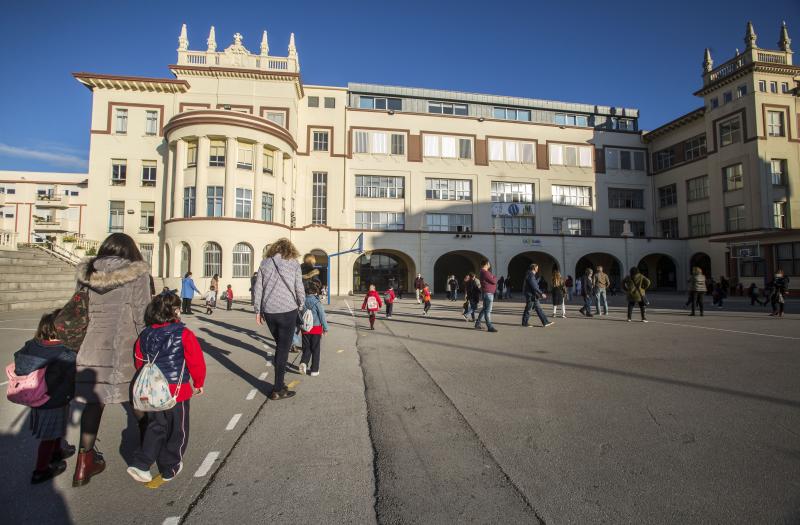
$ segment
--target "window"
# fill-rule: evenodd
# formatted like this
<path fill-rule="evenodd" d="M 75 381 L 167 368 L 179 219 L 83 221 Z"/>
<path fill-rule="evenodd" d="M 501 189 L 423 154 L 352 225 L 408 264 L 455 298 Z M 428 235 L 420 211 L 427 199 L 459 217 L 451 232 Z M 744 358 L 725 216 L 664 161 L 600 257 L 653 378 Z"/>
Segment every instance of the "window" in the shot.
<path fill-rule="evenodd" d="M 467 104 L 438 102 L 428 101 L 428 113 L 463 116 L 467 116 L 468 112 L 468 108 Z"/>
<path fill-rule="evenodd" d="M 405 134 L 397 134 L 393 133 L 391 136 L 391 155 L 405 155 Z"/>
<path fill-rule="evenodd" d="M 325 97 L 324 100 L 324 107 L 327 109 L 331 109 L 335 108 L 335 98 L 333 97 Z"/>
<path fill-rule="evenodd" d="M 654 160 L 656 170 L 659 171 L 664 170 L 670 168 L 674 164 L 675 154 L 674 149 L 667 149 L 656 152 Z"/>
<path fill-rule="evenodd" d="M 675 239 L 679 237 L 678 221 L 677 217 L 659 221 L 661 237 L 664 238 Z"/>
<path fill-rule="evenodd" d="M 705 156 L 706 154 L 706 136 L 704 135 L 699 135 L 690 139 L 684 143 L 684 160 L 688 161 Z"/>
<path fill-rule="evenodd" d="M 472 201 L 471 190 L 471 180 L 426 178 L 426 199 L 431 200 L 439 200 Z"/>
<path fill-rule="evenodd" d="M 282 127 L 285 127 L 285 112 L 266 112 L 265 116 L 266 120 L 268 120 Z"/>
<path fill-rule="evenodd" d="M 784 93 L 789 93 L 789 86 L 788 82 L 783 82 L 781 85 L 781 92 Z"/>
<path fill-rule="evenodd" d="M 497 119 L 521 121 L 531 121 L 531 110 L 513 109 L 509 108 L 495 107 L 493 111 L 493 116 Z"/>
<path fill-rule="evenodd" d="M 710 212 L 705 212 L 703 213 L 688 215 L 689 235 L 691 237 L 705 236 L 710 234 Z"/>
<path fill-rule="evenodd" d="M 386 155 L 386 154 L 401 155 L 405 155 L 405 135 L 400 133 L 390 133 L 379 131 L 354 131 L 353 135 L 354 153 L 366 153 Z"/>
<path fill-rule="evenodd" d="M 642 190 L 618 188 L 608 188 L 609 208 L 634 209 L 643 209 L 644 191 Z"/>
<path fill-rule="evenodd" d="M 726 217 L 726 224 L 728 232 L 743 230 L 745 227 L 745 205 L 736 205 L 736 206 L 725 207 Z"/>
<path fill-rule="evenodd" d="M 800 242 L 795 242 L 793 243 L 781 243 L 775 245 L 775 257 L 778 267 L 782 269 L 788 275 L 800 275 Z"/>
<path fill-rule="evenodd" d="M 710 99 L 711 110 L 715 109 L 719 107 L 719 101 L 717 97 L 714 97 Z"/>
<path fill-rule="evenodd" d="M 221 140 L 212 140 L 210 144 L 209 162 L 209 166 L 214 167 L 225 167 L 225 141 Z"/>
<path fill-rule="evenodd" d="M 126 183 L 127 161 L 122 159 L 113 159 L 112 162 L 112 180 L 111 178 L 112 185 L 119 186 L 124 186 Z"/>
<path fill-rule="evenodd" d="M 313 131 L 313 151 L 328 151 L 329 137 L 328 131 Z"/>
<path fill-rule="evenodd" d="M 364 131 L 354 131 L 354 153 L 368 153 L 368 132 Z"/>
<path fill-rule="evenodd" d="M 786 217 L 786 202 L 781 201 L 777 201 L 773 203 L 773 227 L 775 228 L 784 229 L 788 227 Z"/>
<path fill-rule="evenodd" d="M 148 110 L 146 111 L 145 134 L 151 136 L 157 134 L 158 120 L 158 115 L 157 111 Z"/>
<path fill-rule="evenodd" d="M 263 163 L 262 169 L 263 173 L 273 174 L 274 164 L 274 154 L 273 150 L 268 149 L 264 148 L 262 155 L 264 155 L 262 159 Z"/>
<path fill-rule="evenodd" d="M 262 192 L 261 209 L 261 221 L 273 221 L 274 195 L 271 193 L 266 192 Z"/>
<path fill-rule="evenodd" d="M 384 176 L 356 175 L 356 197 L 402 199 L 404 196 L 404 177 Z"/>
<path fill-rule="evenodd" d="M 223 216 L 223 192 L 224 188 L 221 186 L 207 186 L 207 217 L 219 217 Z"/>
<path fill-rule="evenodd" d="M 701 176 L 687 180 L 687 201 L 693 201 L 708 198 L 709 194 L 709 179 L 707 175 Z"/>
<path fill-rule="evenodd" d="M 767 85 L 765 80 L 761 80 L 758 82 L 759 90 L 759 91 L 764 92 L 768 91 L 767 90 Z"/>
<path fill-rule="evenodd" d="M 489 139 L 489 161 L 495 161 L 516 162 L 526 164 L 535 164 L 535 143 L 523 142 L 509 140 Z"/>
<path fill-rule="evenodd" d="M 493 223 L 494 231 L 509 234 L 531 234 L 535 233 L 535 217 L 511 217 L 497 216 L 493 218 Z"/>
<path fill-rule="evenodd" d="M 364 109 L 374 109 L 398 111 L 402 111 L 402 99 L 396 98 L 361 96 L 359 98 L 359 108 Z"/>
<path fill-rule="evenodd" d="M 736 96 L 737 99 L 744 97 L 747 93 L 747 87 L 746 85 L 742 85 L 737 87 Z"/>
<path fill-rule="evenodd" d="M 592 167 L 592 158 L 593 148 L 586 146 L 579 146 L 560 144 L 549 144 L 549 156 L 551 165 L 577 166 L 584 167 Z"/>
<path fill-rule="evenodd" d="M 198 146 L 197 142 L 187 142 L 187 167 L 192 167 L 196 166 Z"/>
<path fill-rule="evenodd" d="M 157 166 L 155 161 L 142 161 L 142 186 L 151 187 L 156 186 L 156 174 Z"/>
<path fill-rule="evenodd" d="M 531 183 L 491 182 L 491 202 L 510 202 L 533 203 L 533 193 L 534 185 Z"/>
<path fill-rule="evenodd" d="M 313 108 L 318 108 L 319 106 L 319 97 L 317 96 L 309 96 L 308 99 L 308 107 Z"/>
<path fill-rule="evenodd" d="M 725 191 L 733 191 L 743 188 L 743 174 L 742 163 L 723 168 L 724 187 Z"/>
<path fill-rule="evenodd" d="M 720 124 L 720 145 L 723 147 L 739 141 L 741 140 L 741 135 L 740 122 L 738 118 L 734 118 L 726 121 Z"/>
<path fill-rule="evenodd" d="M 355 226 L 357 229 L 370 230 L 404 230 L 404 213 L 400 212 L 384 212 L 356 211 Z"/>
<path fill-rule="evenodd" d="M 457 158 L 462 159 L 471 159 L 471 139 L 450 136 L 429 134 L 425 134 L 423 144 L 425 157 Z"/>
<path fill-rule="evenodd" d="M 141 202 L 140 209 L 140 220 L 139 233 L 154 233 L 155 215 L 155 202 Z"/>
<path fill-rule="evenodd" d="M 732 92 L 730 91 L 726 91 L 728 92 L 723 93 L 723 104 L 726 104 L 732 102 L 733 97 L 732 96 Z"/>
<path fill-rule="evenodd" d="M 148 265 L 152 266 L 152 261 L 154 246 L 152 243 L 140 243 L 139 246 L 140 252 L 144 260 Z"/>
<path fill-rule="evenodd" d="M 16 207 L 14 206 L 3 206 L 5 207 L 0 207 L 0 218 L 14 218 L 15 216 Z"/>
<path fill-rule="evenodd" d="M 592 232 L 592 221 L 589 219 L 565 218 L 557 217 L 553 217 L 553 232 L 557 234 L 563 233 L 568 235 L 579 236 L 591 236 Z"/>
<path fill-rule="evenodd" d="M 233 255 L 233 278 L 242 278 L 251 277 L 253 270 L 252 266 L 253 254 L 253 249 L 247 243 L 238 243 L 234 246 Z"/>
<path fill-rule="evenodd" d="M 770 84 L 770 92 L 773 93 L 777 93 L 778 91 L 777 86 L 777 82 L 775 81 L 771 81 Z"/>
<path fill-rule="evenodd" d="M 591 207 L 592 203 L 592 187 L 551 185 L 552 203 L 558 205 L 564 205 L 586 207 Z"/>
<path fill-rule="evenodd" d="M 127 134 L 128 109 L 116 109 L 116 125 L 115 130 L 117 134 Z"/>
<path fill-rule="evenodd" d="M 644 171 L 645 152 L 637 150 L 627 150 L 612 148 L 606 149 L 606 169 L 633 170 Z"/>
<path fill-rule="evenodd" d="M 204 246 L 203 253 L 203 277 L 211 277 L 215 275 L 222 275 L 222 252 L 220 247 L 217 243 L 209 242 Z"/>
<path fill-rule="evenodd" d="M 110 201 L 109 228 L 109 232 L 120 232 L 124 231 L 124 201 Z"/>
<path fill-rule="evenodd" d="M 235 216 L 238 218 L 244 218 L 248 219 L 251 218 L 252 212 L 252 190 L 245 188 L 236 188 L 235 205 Z"/>
<path fill-rule="evenodd" d="M 672 184 L 667 186 L 661 187 L 658 189 L 659 197 L 659 207 L 665 207 L 675 205 L 677 204 L 677 184 Z"/>
<path fill-rule="evenodd" d="M 426 213 L 426 230 L 431 231 L 458 232 L 468 231 L 472 229 L 472 214 L 452 214 Z"/>
<path fill-rule="evenodd" d="M 238 169 L 253 170 L 253 144 L 243 143 L 238 143 L 237 167 Z"/>
<path fill-rule="evenodd" d="M 312 224 L 327 224 L 327 172 L 313 172 L 312 203 Z"/>
<path fill-rule="evenodd" d="M 554 123 L 558 125 L 571 126 L 577 126 L 588 127 L 588 117 L 585 115 L 579 115 L 560 113 L 556 113 L 554 119 Z"/>
<path fill-rule="evenodd" d="M 635 127 L 634 120 L 625 118 L 612 118 L 612 125 L 613 129 L 616 129 L 626 131 L 634 131 Z"/>
<path fill-rule="evenodd" d="M 767 111 L 767 128 L 769 136 L 784 136 L 784 111 Z"/>
<path fill-rule="evenodd" d="M 16 190 L 15 186 L 10 184 L 7 184 L 3 186 L 0 186 L 0 194 L 4 194 L 11 195 L 16 194 Z"/>
<path fill-rule="evenodd" d="M 645 221 L 628 221 L 632 235 L 635 237 L 645 237 Z M 620 237 L 624 231 L 624 220 L 610 220 L 609 236 Z"/>
<path fill-rule="evenodd" d="M 193 186 L 189 187 L 184 187 L 184 209 L 183 216 L 188 218 L 196 215 L 196 187 Z"/>
<path fill-rule="evenodd" d="M 787 176 L 786 178 L 787 159 L 770 159 L 770 174 L 772 185 L 777 186 L 782 186 L 786 185 Z"/>

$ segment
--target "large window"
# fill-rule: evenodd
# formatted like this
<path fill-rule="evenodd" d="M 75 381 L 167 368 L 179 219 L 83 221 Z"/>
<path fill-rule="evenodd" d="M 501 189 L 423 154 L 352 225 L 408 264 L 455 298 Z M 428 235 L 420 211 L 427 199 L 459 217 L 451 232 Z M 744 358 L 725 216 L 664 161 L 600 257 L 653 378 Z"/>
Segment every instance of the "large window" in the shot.
<path fill-rule="evenodd" d="M 428 104 L 428 113 L 464 116 L 468 116 L 468 105 L 461 103 L 452 103 L 429 101 Z"/>
<path fill-rule="evenodd" d="M 635 123 L 634 119 L 626 118 L 611 117 L 609 120 L 611 129 L 617 130 L 630 131 L 635 131 Z"/>
<path fill-rule="evenodd" d="M 609 208 L 636 209 L 640 209 L 644 208 L 644 191 L 642 190 L 621 188 L 608 188 Z"/>
<path fill-rule="evenodd" d="M 531 111 L 529 110 L 507 108 L 499 107 L 495 107 L 493 110 L 493 117 L 497 119 L 521 121 L 531 121 Z"/>
<path fill-rule="evenodd" d="M 359 108 L 364 109 L 376 109 L 383 110 L 402 111 L 402 99 L 398 98 L 363 96 L 363 95 L 359 97 Z"/>
<path fill-rule="evenodd" d="M 645 221 L 628 221 L 632 235 L 635 237 L 645 237 Z M 609 235 L 613 237 L 620 237 L 624 231 L 624 220 L 610 220 Z"/>
<path fill-rule="evenodd" d="M 248 170 L 253 170 L 253 144 L 238 142 L 237 168 Z"/>
<path fill-rule="evenodd" d="M 222 276 L 222 251 L 219 245 L 213 242 L 210 242 L 205 244 L 203 251 L 203 277 L 211 277 L 215 275 Z"/>
<path fill-rule="evenodd" d="M 557 205 L 561 205 L 585 207 L 592 207 L 592 187 L 577 186 L 551 185 L 552 203 Z"/>
<path fill-rule="evenodd" d="M 142 177 L 141 182 L 142 186 L 148 187 L 152 187 L 156 185 L 156 179 L 157 165 L 155 161 L 142 161 Z"/>
<path fill-rule="evenodd" d="M 509 234 L 531 234 L 535 233 L 535 217 L 507 217 L 495 216 L 493 222 L 495 232 L 499 232 Z"/>
<path fill-rule="evenodd" d="M 532 203 L 534 186 L 532 183 L 523 183 L 499 182 L 493 181 L 491 187 L 491 202 L 513 202 Z"/>
<path fill-rule="evenodd" d="M 741 163 L 723 168 L 723 173 L 724 187 L 725 191 L 732 191 L 744 188 L 743 187 L 743 168 Z"/>
<path fill-rule="evenodd" d="M 224 190 L 224 186 L 207 186 L 207 217 L 219 217 L 223 216 Z"/>
<path fill-rule="evenodd" d="M 329 145 L 329 131 L 322 131 L 314 130 L 313 133 L 313 151 L 317 151 L 324 152 L 328 151 Z"/>
<path fill-rule="evenodd" d="M 460 232 L 472 229 L 472 214 L 453 214 L 431 213 L 426 213 L 426 230 L 431 231 Z"/>
<path fill-rule="evenodd" d="M 124 231 L 124 201 L 110 201 L 109 224 L 109 232 L 120 232 Z"/>
<path fill-rule="evenodd" d="M 198 143 L 196 142 L 187 142 L 187 167 L 192 167 L 196 166 L 197 159 Z"/>
<path fill-rule="evenodd" d="M 370 131 L 358 130 L 353 132 L 353 153 L 361 153 L 403 155 L 405 154 L 405 134 L 401 133 L 391 133 L 380 131 Z"/>
<path fill-rule="evenodd" d="M 377 198 L 387 198 L 400 199 L 404 197 L 404 177 L 384 176 L 356 175 L 356 197 Z"/>
<path fill-rule="evenodd" d="M 451 179 L 444 179 L 426 178 L 426 199 L 431 200 L 455 200 L 472 201 L 471 180 Z"/>
<path fill-rule="evenodd" d="M 216 167 L 221 167 L 225 166 L 225 141 L 221 140 L 212 140 L 210 143 L 209 162 L 209 166 Z"/>
<path fill-rule="evenodd" d="M 120 109 L 116 109 L 115 130 L 116 134 L 127 134 L 128 110 L 126 109 Z"/>
<path fill-rule="evenodd" d="M 592 167 L 592 156 L 593 148 L 590 146 L 581 146 L 561 144 L 549 144 L 549 159 L 551 165 L 575 166 L 584 167 Z"/>
<path fill-rule="evenodd" d="M 140 252 L 144 260 L 147 264 L 152 266 L 152 260 L 154 249 L 154 245 L 151 243 L 140 243 L 139 246 Z"/>
<path fill-rule="evenodd" d="M 155 217 L 155 202 L 141 202 L 140 209 L 140 220 L 139 233 L 154 233 Z"/>
<path fill-rule="evenodd" d="M 517 162 L 515 163 L 531 164 L 535 164 L 535 143 L 510 140 L 489 139 L 488 143 L 489 149 L 489 160 L 494 161 Z"/>
<path fill-rule="evenodd" d="M 452 136 L 429 134 L 425 134 L 423 144 L 424 148 L 423 152 L 425 157 L 457 158 L 462 159 L 468 159 L 472 157 L 472 150 L 471 139 Z"/>
<path fill-rule="evenodd" d="M 405 225 L 404 218 L 404 213 L 400 212 L 366 211 L 356 211 L 355 218 L 355 226 L 357 229 L 370 230 L 404 230 Z"/>
<path fill-rule="evenodd" d="M 563 233 L 568 235 L 579 236 L 592 236 L 592 219 L 586 219 L 553 217 L 553 232 L 557 234 Z"/>
<path fill-rule="evenodd" d="M 665 207 L 675 205 L 677 204 L 677 184 L 671 184 L 666 186 L 658 188 L 659 200 L 659 207 Z"/>
<path fill-rule="evenodd" d="M 655 169 L 658 171 L 664 170 L 670 168 L 674 164 L 675 158 L 675 153 L 673 149 L 667 149 L 659 151 L 654 154 L 654 159 Z"/>
<path fill-rule="evenodd" d="M 235 216 L 238 218 L 244 218 L 249 219 L 252 215 L 252 190 L 245 188 L 236 188 L 235 205 Z"/>
<path fill-rule="evenodd" d="M 263 161 L 262 172 L 264 173 L 273 174 L 274 164 L 274 151 L 266 148 L 265 147 L 262 154 L 263 156 Z"/>
<path fill-rule="evenodd" d="M 251 277 L 253 270 L 252 259 L 253 261 L 253 249 L 247 243 L 237 243 L 234 248 L 233 253 L 233 278 L 241 277 L 239 278 Z"/>
<path fill-rule="evenodd" d="M 701 176 L 687 180 L 687 197 L 688 201 L 693 201 L 708 198 L 709 194 L 709 179 L 707 175 Z"/>
<path fill-rule="evenodd" d="M 720 138 L 720 146 L 723 147 L 741 141 L 741 127 L 739 117 L 722 122 L 719 126 Z"/>
<path fill-rule="evenodd" d="M 184 187 L 184 209 L 183 216 L 188 218 L 196 215 L 196 188 L 193 186 L 189 187 Z"/>
<path fill-rule="evenodd" d="M 584 115 L 580 115 L 560 113 L 556 113 L 554 119 L 554 123 L 558 125 L 571 126 L 575 126 L 588 127 L 589 123 L 588 116 Z"/>
<path fill-rule="evenodd" d="M 274 205 L 274 194 L 266 192 L 262 192 L 261 207 L 261 221 L 273 221 Z"/>
<path fill-rule="evenodd" d="M 800 242 L 795 242 L 793 243 L 781 243 L 775 245 L 775 251 L 777 267 L 783 270 L 788 275 L 800 275 Z"/>
<path fill-rule="evenodd" d="M 689 237 L 705 236 L 710 234 L 710 212 L 705 212 L 703 213 L 688 215 Z"/>
<path fill-rule="evenodd" d="M 661 237 L 671 239 L 677 239 L 679 236 L 679 227 L 678 218 L 676 217 L 659 221 Z"/>
<path fill-rule="evenodd" d="M 776 137 L 785 135 L 784 128 L 784 111 L 767 111 L 767 132 L 768 136 L 774 136 Z"/>
<path fill-rule="evenodd" d="M 156 135 L 158 130 L 158 112 L 153 110 L 147 110 L 146 113 L 145 131 L 146 135 Z"/>
<path fill-rule="evenodd" d="M 606 149 L 606 169 L 632 170 L 641 171 L 645 170 L 645 152 L 640 150 L 632 150 L 612 148 Z"/>
<path fill-rule="evenodd" d="M 312 224 L 327 224 L 327 172 L 312 172 Z"/>
<path fill-rule="evenodd" d="M 405 135 L 398 133 L 392 133 L 391 136 L 391 151 L 390 151 L 392 155 L 405 155 Z"/>
<path fill-rule="evenodd" d="M 726 218 L 726 227 L 728 232 L 739 231 L 745 229 L 745 205 L 737 205 L 735 206 L 730 206 L 725 208 Z"/>
<path fill-rule="evenodd" d="M 788 228 L 786 213 L 786 202 L 782 201 L 777 201 L 773 203 L 773 228 L 783 229 Z"/>
<path fill-rule="evenodd" d="M 268 112 L 264 115 L 266 119 L 282 127 L 285 127 L 285 120 L 286 116 L 285 112 L 281 111 L 279 112 Z"/>
<path fill-rule="evenodd" d="M 787 177 L 786 171 L 787 171 L 787 159 L 770 159 L 770 176 L 772 185 L 777 186 L 782 186 L 786 185 Z"/>
<path fill-rule="evenodd" d="M 111 181 L 112 185 L 118 186 L 122 186 L 126 184 L 127 165 L 127 161 L 123 159 L 112 159 L 112 174 Z"/>
<path fill-rule="evenodd" d="M 689 161 L 706 155 L 706 137 L 704 133 L 690 139 L 684 143 L 684 160 Z"/>

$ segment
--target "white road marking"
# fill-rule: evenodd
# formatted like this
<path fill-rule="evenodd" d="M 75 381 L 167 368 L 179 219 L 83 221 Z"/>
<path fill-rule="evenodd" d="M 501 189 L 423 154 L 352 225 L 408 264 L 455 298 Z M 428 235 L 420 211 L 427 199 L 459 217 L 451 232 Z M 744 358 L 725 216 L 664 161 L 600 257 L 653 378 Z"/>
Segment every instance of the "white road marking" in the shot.
<path fill-rule="evenodd" d="M 163 525 L 179 525 L 180 521 L 180 516 L 172 516 L 174 517 L 169 517 L 164 520 L 162 524 Z"/>
<path fill-rule="evenodd" d="M 260 378 L 258 379 L 263 381 L 268 376 L 268 372 L 264 371 L 259 377 Z"/>
<path fill-rule="evenodd" d="M 247 400 L 253 400 L 257 393 L 257 389 L 253 389 L 247 394 L 246 399 Z"/>
<path fill-rule="evenodd" d="M 8 381 L 7 381 L 0 383 L 0 386 L 4 386 L 8 384 Z"/>
<path fill-rule="evenodd" d="M 36 331 L 36 329 L 30 328 L 12 328 L 0 327 L 0 330 L 5 330 L 24 331 Z"/>
<path fill-rule="evenodd" d="M 348 301 L 344 301 L 347 307 L 350 312 L 351 316 L 354 316 L 354 314 L 353 310 Z"/>
<path fill-rule="evenodd" d="M 38 321 L 41 319 L 35 318 L 22 318 L 20 319 L 14 319 L 0 320 L 0 323 L 14 322 L 19 321 Z"/>
<path fill-rule="evenodd" d="M 727 329 L 702 326 L 698 325 L 684 324 L 650 320 L 649 322 L 674 326 L 683 327 L 702 329 L 740 334 L 783 339 L 796 340 L 800 340 L 800 337 L 785 336 L 781 335 L 760 333 Z"/>
<path fill-rule="evenodd" d="M 239 413 L 233 416 L 227 425 L 225 429 L 227 431 L 233 430 L 237 424 L 243 414 Z"/>
<path fill-rule="evenodd" d="M 213 451 L 208 454 L 205 458 L 196 472 L 195 471 L 194 477 L 202 477 L 206 475 L 209 471 L 218 457 L 220 453 L 217 451 Z"/>

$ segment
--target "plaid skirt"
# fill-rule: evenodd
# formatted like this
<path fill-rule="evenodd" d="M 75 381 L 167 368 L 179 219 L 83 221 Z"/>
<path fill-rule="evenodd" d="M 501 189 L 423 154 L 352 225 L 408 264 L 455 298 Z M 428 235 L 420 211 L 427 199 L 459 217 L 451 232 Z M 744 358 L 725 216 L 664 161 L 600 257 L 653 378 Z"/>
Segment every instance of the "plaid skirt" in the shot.
<path fill-rule="evenodd" d="M 41 440 L 52 440 L 66 436 L 69 410 L 69 405 L 50 409 L 32 408 L 30 415 L 30 428 L 34 438 Z"/>

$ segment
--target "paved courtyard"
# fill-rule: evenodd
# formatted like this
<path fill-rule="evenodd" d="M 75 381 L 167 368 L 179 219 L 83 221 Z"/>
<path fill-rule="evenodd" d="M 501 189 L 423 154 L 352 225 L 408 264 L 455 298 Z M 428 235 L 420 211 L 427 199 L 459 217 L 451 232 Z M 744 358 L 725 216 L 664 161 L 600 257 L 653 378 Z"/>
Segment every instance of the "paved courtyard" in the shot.
<path fill-rule="evenodd" d="M 372 332 L 359 310 L 361 298 L 336 298 L 329 310 L 332 332 L 324 341 L 320 377 L 288 374 L 299 394 L 291 400 L 266 402 L 272 376 L 272 342 L 243 304 L 234 311 L 192 316 L 185 321 L 201 340 L 209 369 L 205 396 L 191 400 L 191 435 L 182 475 L 155 490 L 134 483 L 123 470 L 136 439 L 128 415 L 118 406 L 107 410 L 98 443 L 108 462 L 107 470 L 82 489 L 71 488 L 71 468 L 51 484 L 28 485 L 35 447 L 27 429 L 27 410 L 0 400 L 0 455 L 9 475 L 1 490 L 3 522 L 76 523 L 217 523 L 447 523 L 463 522 L 550 523 L 796 523 L 800 522 L 800 306 L 790 302 L 785 319 L 767 317 L 767 310 L 734 298 L 721 310 L 709 307 L 705 317 L 688 317 L 680 295 L 653 294 L 648 323 L 626 323 L 622 298 L 614 296 L 609 317 L 579 318 L 576 303 L 569 304 L 567 316 L 550 328 L 518 326 L 522 305 L 516 301 L 496 303 L 497 334 L 476 331 L 460 317 L 460 303 L 436 299 L 430 316 L 423 318 L 414 299 L 402 299 L 392 320 L 380 320 Z M 0 315 L 0 352 L 6 364 L 24 340 L 32 336 L 40 311 Z M 76 442 L 77 426 L 71 425 L 69 440 Z"/>

